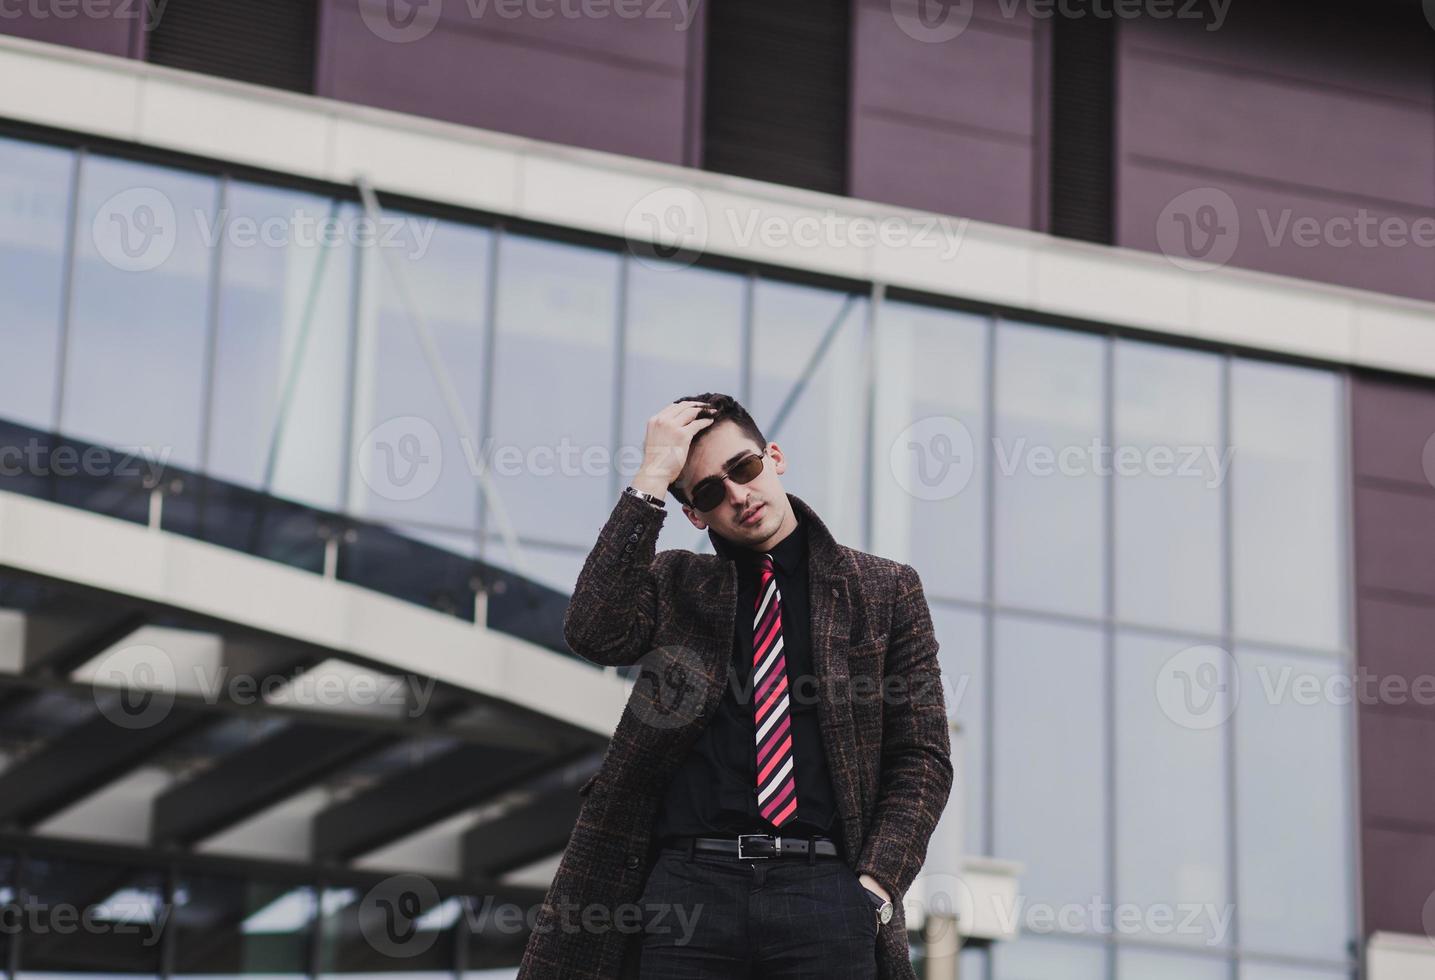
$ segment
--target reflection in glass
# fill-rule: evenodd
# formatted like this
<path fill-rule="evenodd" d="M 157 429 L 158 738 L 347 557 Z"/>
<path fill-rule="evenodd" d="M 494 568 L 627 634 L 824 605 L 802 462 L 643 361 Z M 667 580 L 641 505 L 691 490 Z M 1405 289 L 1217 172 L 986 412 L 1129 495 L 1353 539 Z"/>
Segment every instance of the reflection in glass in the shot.
<path fill-rule="evenodd" d="M 1346 778 L 1346 707 L 1339 698 L 1350 686 L 1340 687 L 1341 665 L 1316 656 L 1237 650 L 1241 696 L 1236 712 L 1238 887 L 1239 934 L 1243 946 L 1259 952 L 1344 960 L 1352 933 L 1352 884 L 1348 853 L 1352 836 L 1347 807 L 1353 789 Z"/>
<path fill-rule="evenodd" d="M 992 948 L 993 980 L 1107 980 L 1106 949 L 1099 944 L 1081 943 L 1044 937 L 1024 936 L 1014 941 L 996 943 Z"/>
<path fill-rule="evenodd" d="M 505 509 L 518 534 L 589 548 L 616 501 L 609 494 L 615 376 L 615 351 L 619 259 L 616 254 L 506 234 L 500 243 L 491 445 L 482 446 L 482 459 L 491 466 Z M 484 530 L 497 533 L 500 526 L 485 507 Z M 501 552 L 490 557 L 501 564 L 505 559 Z"/>
<path fill-rule="evenodd" d="M 15 938 L 21 950 L 18 977 L 81 973 L 156 976 L 160 968 L 160 946 L 166 915 L 161 872 L 119 865 L 57 858 L 33 857 L 25 859 L 22 877 L 27 911 L 21 918 L 21 933 Z"/>
<path fill-rule="evenodd" d="M 308 974 L 310 933 L 316 913 L 316 899 L 312 887 L 221 875 L 184 873 L 177 883 L 172 924 L 176 931 L 174 976 L 211 977 L 239 974 L 265 974 L 275 976 L 304 976 Z"/>
<path fill-rule="evenodd" d="M 364 285 L 356 360 L 354 458 L 349 482 L 350 510 L 363 516 L 430 529 L 425 539 L 440 546 L 449 532 L 472 532 L 476 529 L 479 483 L 472 460 L 477 458 L 484 376 L 486 310 L 491 232 L 423 216 L 389 212 L 385 216 L 403 231 L 392 243 L 364 250 L 360 258 Z M 389 266 L 395 258 L 406 279 L 406 290 L 428 330 L 460 404 L 471 442 L 465 445 L 462 430 L 455 425 Z"/>
<path fill-rule="evenodd" d="M 217 477 L 329 510 L 338 508 L 346 437 L 345 421 L 349 394 L 354 248 L 351 242 L 356 209 L 346 203 L 330 218 L 331 202 L 315 196 L 236 182 L 229 186 L 225 203 L 230 222 L 253 221 L 273 233 L 251 238 L 225 235 L 208 469 Z"/>
<path fill-rule="evenodd" d="M 1332 650 L 1345 646 L 1341 566 L 1344 520 L 1341 500 L 1342 446 L 1341 379 L 1332 373 L 1298 367 L 1236 360 L 1231 367 L 1233 479 L 1234 618 L 1237 637 Z"/>
<path fill-rule="evenodd" d="M 0 320 L 0 362 L 25 369 L 8 371 L 0 393 L 0 418 L 45 429 L 53 428 L 66 242 L 75 154 L 69 151 L 0 138 L 0 296 L 4 296 L 5 314 Z"/>
<path fill-rule="evenodd" d="M 1117 950 L 1117 980 L 1230 980 L 1230 966 L 1227 960 L 1211 957 L 1202 957 L 1128 948 Z"/>
<path fill-rule="evenodd" d="M 200 460 L 215 210 L 219 183 L 213 178 L 92 155 L 81 166 L 72 308 L 61 419 L 64 433 L 104 445 L 143 447 L 151 456 L 181 467 L 196 467 Z"/>
<path fill-rule="evenodd" d="M 990 777 L 994 799 L 994 854 L 1017 857 L 1026 865 L 1020 884 L 1028 905 L 1089 907 L 1094 896 L 1104 896 L 1107 864 L 1104 729 L 1106 706 L 1106 675 L 1102 633 L 1096 629 L 1001 617 L 995 620 L 994 770 Z M 1110 923 L 1078 922 L 1074 926 L 1083 932 L 1108 927 Z"/>
<path fill-rule="evenodd" d="M 1103 440 L 1104 339 L 1071 332 L 1000 322 L 997 331 L 996 372 L 996 443 L 990 457 L 995 468 L 995 584 L 997 601 L 1023 607 L 1095 616 L 1104 612 L 1103 555 L 1106 539 L 1103 487 L 1092 448 Z"/>
<path fill-rule="evenodd" d="M 454 930 L 463 912 L 458 898 L 441 899 L 426 880 L 417 875 L 395 875 L 365 891 L 355 887 L 323 889 L 320 900 L 319 976 L 380 976 L 427 977 L 451 976 L 455 950 Z"/>
<path fill-rule="evenodd" d="M 872 454 L 874 551 L 917 567 L 929 595 L 979 599 L 985 596 L 985 487 L 987 321 L 980 317 L 897 302 L 884 303 L 877 325 L 875 418 Z"/>
<path fill-rule="evenodd" d="M 1131 634 L 1118 635 L 1116 655 L 1116 813 L 1117 901 L 1161 912 L 1162 917 L 1142 916 L 1132 933 L 1153 941 L 1202 946 L 1230 943 L 1233 913 L 1227 880 L 1225 739 L 1228 729 L 1213 712 L 1210 727 L 1195 727 L 1185 705 L 1172 705 L 1161 699 L 1170 690 L 1157 687 L 1165 674 L 1181 664 L 1170 660 L 1195 642 Z M 1214 662 L 1218 669 L 1226 661 L 1218 657 Z M 1230 683 L 1223 676 L 1216 685 Z"/>
<path fill-rule="evenodd" d="M 813 506 L 838 542 L 861 547 L 865 459 L 861 447 L 866 415 L 863 377 L 865 298 L 849 300 L 848 294 L 762 279 L 755 286 L 751 359 L 751 403 L 747 406 L 769 441 L 776 442 L 789 457 L 789 469 L 782 477 L 784 489 Z M 778 412 L 793 393 L 797 396 L 787 417 L 778 425 Z M 830 335 L 827 348 L 818 351 Z"/>
<path fill-rule="evenodd" d="M 962 841 L 956 843 L 970 854 L 985 854 L 986 744 L 986 679 L 983 616 L 978 613 L 941 604 L 930 604 L 938 642 L 938 658 L 942 672 L 942 684 L 948 717 L 961 725 L 962 754 L 956 765 L 956 778 L 960 783 L 963 812 L 957 814 L 951 804 L 945 810 L 935 836 L 944 839 L 947 823 L 955 818 L 962 823 Z"/>
<path fill-rule="evenodd" d="M 744 308 L 744 279 L 737 275 L 699 268 L 656 269 L 648 261 L 627 263 L 628 284 L 624 374 L 618 489 L 630 482 L 640 462 L 648 418 L 680 396 L 711 391 L 727 393 L 741 401 L 742 332 Z M 665 502 L 670 513 L 658 538 L 657 549 L 690 548 L 704 533 L 695 529 L 681 511 L 681 504 L 669 494 Z"/>
<path fill-rule="evenodd" d="M 1217 634 L 1222 628 L 1222 466 L 1228 460 L 1221 433 L 1221 363 L 1218 356 L 1119 340 L 1115 345 L 1114 400 L 1115 493 L 1115 598 L 1119 620 Z"/>

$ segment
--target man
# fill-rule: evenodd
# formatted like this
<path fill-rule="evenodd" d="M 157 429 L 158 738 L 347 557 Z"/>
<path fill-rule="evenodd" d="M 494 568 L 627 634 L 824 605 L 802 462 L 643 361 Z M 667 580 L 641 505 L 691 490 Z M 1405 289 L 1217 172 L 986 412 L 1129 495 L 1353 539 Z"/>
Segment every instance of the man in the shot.
<path fill-rule="evenodd" d="M 522 958 L 519 980 L 716 977 L 913 978 L 901 900 L 919 870 L 954 777 L 932 622 L 919 577 L 912 567 L 839 545 L 808 504 L 781 488 L 788 459 L 734 399 L 709 392 L 677 400 L 648 419 L 642 467 L 617 501 L 581 571 L 565 619 L 565 637 L 575 652 L 599 665 L 641 665 L 632 693 L 599 771 L 580 790 L 584 803 Z M 716 555 L 654 550 L 665 515 L 664 492 L 673 493 L 693 527 L 708 530 Z"/>

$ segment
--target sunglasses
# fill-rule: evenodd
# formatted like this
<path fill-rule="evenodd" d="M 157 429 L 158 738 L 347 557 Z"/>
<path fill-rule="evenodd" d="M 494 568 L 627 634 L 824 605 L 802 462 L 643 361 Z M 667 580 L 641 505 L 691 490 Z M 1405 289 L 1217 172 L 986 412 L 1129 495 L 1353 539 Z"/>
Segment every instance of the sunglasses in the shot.
<path fill-rule="evenodd" d="M 729 479 L 739 485 L 745 485 L 757 477 L 763 471 L 765 449 L 758 453 L 752 453 L 737 461 L 722 474 L 704 479 L 694 486 L 689 496 L 693 508 L 700 511 L 709 511 L 721 504 L 726 495 L 724 480 Z"/>

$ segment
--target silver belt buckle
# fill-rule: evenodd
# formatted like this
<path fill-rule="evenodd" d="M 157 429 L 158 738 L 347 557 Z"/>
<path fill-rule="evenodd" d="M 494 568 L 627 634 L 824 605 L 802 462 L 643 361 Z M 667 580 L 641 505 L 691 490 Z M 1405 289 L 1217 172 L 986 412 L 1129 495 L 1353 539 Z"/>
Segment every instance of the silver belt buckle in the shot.
<path fill-rule="evenodd" d="M 755 859 L 765 859 L 780 856 L 781 852 L 781 836 L 769 834 L 748 834 L 746 835 L 738 835 L 738 860 Z M 745 854 L 743 848 L 744 840 L 754 838 L 766 838 L 770 840 L 774 849 L 772 854 L 754 855 Z"/>

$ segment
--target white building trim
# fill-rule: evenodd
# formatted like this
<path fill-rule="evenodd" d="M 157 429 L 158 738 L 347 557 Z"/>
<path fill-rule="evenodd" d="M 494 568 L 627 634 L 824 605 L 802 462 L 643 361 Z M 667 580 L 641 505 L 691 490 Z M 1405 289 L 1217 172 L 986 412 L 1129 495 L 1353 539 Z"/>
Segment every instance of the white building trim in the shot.
<path fill-rule="evenodd" d="M 613 732 L 632 687 L 626 679 L 512 636 L 347 583 L 184 536 L 0 490 L 0 566 L 165 605 L 363 657 L 399 672 L 429 677 L 567 721 L 606 737 Z"/>
<path fill-rule="evenodd" d="M 1238 269 L 1182 270 L 1161 255 L 1059 239 L 1048 235 L 516 137 L 394 112 L 256 86 L 40 42 L 0 36 L 0 116 L 344 184 L 365 173 L 379 190 L 638 240 L 650 235 L 649 215 L 683 213 L 707 232 L 689 241 L 712 253 L 1043 313 L 1305 357 L 1435 377 L 1435 304 Z M 921 244 L 850 239 L 879 220 L 935 235 Z M 825 222 L 839 230 L 810 245 L 798 242 Z M 778 233 L 765 241 L 746 232 L 771 226 Z"/>
<path fill-rule="evenodd" d="M 1366 949 L 1366 975 L 1369 980 L 1427 980 L 1435 975 L 1435 938 L 1423 935 L 1419 936 L 1400 933 L 1376 932 L 1371 936 Z"/>

